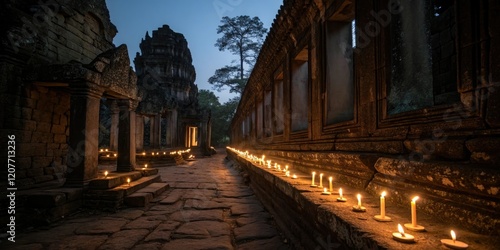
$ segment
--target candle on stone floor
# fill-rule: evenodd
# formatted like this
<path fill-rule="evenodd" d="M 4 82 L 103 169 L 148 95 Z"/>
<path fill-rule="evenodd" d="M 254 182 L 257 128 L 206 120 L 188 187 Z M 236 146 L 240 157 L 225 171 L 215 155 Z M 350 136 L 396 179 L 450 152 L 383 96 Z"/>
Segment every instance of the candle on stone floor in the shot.
<path fill-rule="evenodd" d="M 103 149 L 100 149 L 100 152 L 103 152 Z"/>
<path fill-rule="evenodd" d="M 323 189 L 322 195 L 330 195 L 331 194 L 326 187 Z"/>
<path fill-rule="evenodd" d="M 361 199 L 361 195 L 359 194 L 357 194 L 357 198 L 358 202 L 357 206 L 353 206 L 353 211 L 358 212 L 365 212 L 366 210 L 366 208 L 362 206 Z"/>
<path fill-rule="evenodd" d="M 380 215 L 376 215 L 375 214 L 374 219 L 378 221 L 385 222 L 391 221 L 391 218 L 386 216 L 385 215 L 385 199 L 386 191 L 382 192 L 380 199 Z"/>
<path fill-rule="evenodd" d="M 288 171 L 289 166 L 287 164 L 285 167 L 285 171 Z"/>
<path fill-rule="evenodd" d="M 271 160 L 267 160 L 267 164 L 268 168 L 271 168 Z"/>
<path fill-rule="evenodd" d="M 330 176 L 329 179 L 329 191 L 332 192 L 333 192 L 333 184 L 332 186 L 333 177 Z"/>
<path fill-rule="evenodd" d="M 104 173 L 104 177 L 107 178 L 108 173 L 107 169 Z"/>
<path fill-rule="evenodd" d="M 127 178 L 128 187 L 129 185 L 130 187 L 130 180 L 131 182 L 130 178 Z"/>
<path fill-rule="evenodd" d="M 106 152 L 108 152 L 108 149 L 105 149 Z"/>
<path fill-rule="evenodd" d="M 292 178 L 295 179 L 297 179 L 297 175 L 295 174 L 293 174 Z"/>
<path fill-rule="evenodd" d="M 144 168 L 147 168 L 148 166 L 148 164 L 145 164 Z"/>
<path fill-rule="evenodd" d="M 118 155 L 116 153 L 112 155 L 115 157 Z"/>
<path fill-rule="evenodd" d="M 315 182 L 315 178 L 316 172 L 313 171 L 312 174 L 312 180 L 311 187 L 316 187 Z"/>
<path fill-rule="evenodd" d="M 319 187 L 322 188 L 323 187 L 322 182 L 323 173 L 320 173 L 320 183 Z"/>
<path fill-rule="evenodd" d="M 339 188 L 339 198 L 338 196 L 337 201 L 341 202 L 345 202 L 346 200 L 343 196 L 342 188 Z"/>
<path fill-rule="evenodd" d="M 398 223 L 398 231 L 400 232 L 394 232 L 393 235 L 393 239 L 400 242 L 407 243 L 413 243 L 414 241 L 414 236 L 410 234 L 405 233 L 403 228 L 400 223 L 399 225 Z"/>
<path fill-rule="evenodd" d="M 419 198 L 418 196 L 417 196 L 416 196 L 412 199 L 411 204 L 411 223 L 404 224 L 405 227 L 410 230 L 417 231 L 424 231 L 425 229 L 424 227 L 417 224 L 416 202 Z"/>
<path fill-rule="evenodd" d="M 454 249 L 464 249 L 468 248 L 468 244 L 464 243 L 465 242 L 457 241 L 456 239 L 456 235 L 453 229 L 450 233 L 452 239 L 441 239 L 442 244 L 443 244 L 448 247 Z"/>
<path fill-rule="evenodd" d="M 290 177 L 290 171 L 286 171 L 285 174 L 286 177 Z"/>

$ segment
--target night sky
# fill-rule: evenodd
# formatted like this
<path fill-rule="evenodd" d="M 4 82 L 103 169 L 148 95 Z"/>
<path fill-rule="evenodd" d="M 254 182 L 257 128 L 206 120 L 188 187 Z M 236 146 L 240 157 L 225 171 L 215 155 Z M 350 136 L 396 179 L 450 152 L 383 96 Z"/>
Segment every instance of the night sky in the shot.
<path fill-rule="evenodd" d="M 137 0 L 106 0 L 107 5 L 110 12 L 111 20 L 118 30 L 118 34 L 114 38 L 114 45 L 127 44 L 132 65 L 141 40 L 145 35 L 146 31 L 152 32 L 165 24 L 169 25 L 171 29 L 184 35 L 187 40 L 197 74 L 195 82 L 199 89 L 209 89 L 217 94 L 221 103 L 225 102 L 235 95 L 228 92 L 216 92 L 208 82 L 208 78 L 214 74 L 215 70 L 229 64 L 238 58 L 228 52 L 220 52 L 214 45 L 217 38 L 222 36 L 215 31 L 223 16 L 233 17 L 238 15 L 259 16 L 265 27 L 269 30 L 283 0 L 149 0 L 145 1 Z"/>

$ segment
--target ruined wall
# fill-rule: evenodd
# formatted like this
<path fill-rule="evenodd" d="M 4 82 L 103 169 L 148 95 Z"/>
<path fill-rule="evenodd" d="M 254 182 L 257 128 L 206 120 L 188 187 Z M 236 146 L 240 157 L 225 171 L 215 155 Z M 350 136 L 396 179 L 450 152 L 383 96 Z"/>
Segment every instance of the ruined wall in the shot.
<path fill-rule="evenodd" d="M 442 26 L 419 31 L 428 35 L 418 45 L 430 53 L 415 61 L 400 56 L 401 52 L 413 49 L 397 43 L 397 30 L 411 29 L 411 24 L 395 17 L 405 15 L 391 0 L 372 3 L 343 0 L 335 1 L 304 1 L 286 1 L 280 10 L 267 37 L 243 95 L 232 125 L 232 141 L 237 149 L 249 149 L 290 165 L 306 173 L 316 170 L 333 176 L 338 182 L 377 195 L 384 189 L 390 194 L 388 199 L 395 204 L 406 205 L 413 196 L 418 194 L 422 199 L 420 205 L 424 211 L 475 231 L 498 235 L 500 231 L 500 219 L 497 212 L 500 207 L 499 191 L 500 157 L 494 148 L 500 148 L 499 70 L 498 19 L 494 14 L 500 7 L 496 1 L 443 1 L 450 5 L 437 6 L 446 10 L 441 13 L 426 13 L 437 17 L 433 20 L 422 21 L 426 25 L 446 21 Z M 349 42 L 340 42 L 334 53 L 353 56 L 347 58 L 353 65 L 354 75 L 352 81 L 345 80 L 355 99 L 349 101 L 354 113 L 351 119 L 335 119 L 330 99 L 340 99 L 345 97 L 326 84 L 330 66 L 328 58 L 332 52 L 326 40 L 333 33 L 328 25 L 349 25 L 355 19 L 355 45 L 349 48 Z M 262 118 L 253 119 L 252 115 L 264 101 L 263 97 L 266 90 L 273 89 L 273 79 L 281 69 L 284 73 L 284 98 L 283 133 L 278 133 L 274 124 L 272 135 L 259 137 L 255 128 Z M 308 49 L 309 75 L 307 116 L 298 117 L 290 112 L 293 102 L 291 73 L 298 56 L 304 49 Z M 294 132 L 291 119 L 301 119 L 308 124 L 306 129 Z M 421 76 L 429 88 L 421 89 L 423 85 L 411 84 L 413 78 Z M 398 70 L 416 76 L 395 78 L 391 75 Z M 391 85 L 401 88 L 398 95 L 390 96 Z M 421 64 L 427 73 L 432 65 L 432 77 L 418 71 Z M 436 10 L 435 6 L 416 6 L 429 11 Z M 349 78 L 334 75 L 333 80 Z M 394 103 L 403 109 L 390 109 Z M 338 70 L 337 75 L 350 70 Z M 409 13 L 420 18 L 425 15 Z M 432 3 L 422 0 L 421 5 Z M 452 77 L 455 71 L 458 78 Z M 410 70 L 404 68 L 417 67 Z"/>
<path fill-rule="evenodd" d="M 2 1 L 0 20 L 1 24 L 0 77 L 1 122 L 0 132 L 3 136 L 1 140 L 4 145 L 6 135 L 16 135 L 16 186 L 21 189 L 31 188 L 46 185 L 62 184 L 68 148 L 70 95 L 69 91 L 63 84 L 34 82 L 30 80 L 40 66 L 78 61 L 84 63 L 89 63 L 100 53 L 114 47 L 112 40 L 117 31 L 114 25 L 110 22 L 109 15 L 104 0 L 82 1 L 59 0 L 45 1 L 13 1 Z"/>

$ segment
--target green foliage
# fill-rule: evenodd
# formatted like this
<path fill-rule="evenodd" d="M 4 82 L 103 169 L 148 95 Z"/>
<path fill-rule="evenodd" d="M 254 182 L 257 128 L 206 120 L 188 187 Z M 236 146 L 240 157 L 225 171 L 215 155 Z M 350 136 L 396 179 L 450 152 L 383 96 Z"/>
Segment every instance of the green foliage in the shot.
<path fill-rule="evenodd" d="M 211 110 L 212 124 L 212 128 L 211 139 L 212 145 L 217 146 L 223 146 L 229 144 L 229 130 L 230 124 L 235 112 L 239 102 L 239 97 L 232 98 L 228 102 L 221 104 L 220 103 L 217 96 L 212 92 L 208 90 L 200 90 L 198 94 L 198 102 L 201 108 Z"/>

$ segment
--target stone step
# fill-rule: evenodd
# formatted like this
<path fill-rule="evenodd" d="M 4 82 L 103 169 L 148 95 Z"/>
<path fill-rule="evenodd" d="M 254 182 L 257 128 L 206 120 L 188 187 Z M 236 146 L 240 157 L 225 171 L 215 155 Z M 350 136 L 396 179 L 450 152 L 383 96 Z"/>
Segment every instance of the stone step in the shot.
<path fill-rule="evenodd" d="M 131 182 L 137 180 L 144 176 L 149 176 L 154 175 L 158 173 L 158 169 L 148 168 L 142 168 L 144 169 L 139 169 L 135 171 L 123 173 L 117 172 L 113 172 L 109 173 L 107 177 L 104 177 L 104 173 L 102 170 L 99 174 L 100 178 L 93 180 L 89 182 L 89 189 L 93 189 L 104 190 L 111 189 L 116 187 L 127 183 L 127 179 L 130 178 Z"/>
<path fill-rule="evenodd" d="M 124 202 L 126 205 L 134 207 L 143 207 L 147 205 L 152 199 L 158 196 L 166 190 L 170 186 L 168 185 L 170 184 L 158 182 L 160 183 L 153 183 L 144 188 L 143 188 L 132 194 L 126 197 L 125 196 Z"/>
<path fill-rule="evenodd" d="M 85 205 L 88 207 L 104 207 L 108 208 L 115 209 L 122 205 L 124 198 L 145 187 L 153 183 L 157 182 L 161 182 L 161 177 L 158 175 L 153 175 L 151 176 L 146 176 L 136 180 L 130 182 L 130 184 L 123 184 L 110 189 L 105 190 L 97 189 L 90 189 L 84 194 L 85 200 Z"/>

